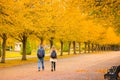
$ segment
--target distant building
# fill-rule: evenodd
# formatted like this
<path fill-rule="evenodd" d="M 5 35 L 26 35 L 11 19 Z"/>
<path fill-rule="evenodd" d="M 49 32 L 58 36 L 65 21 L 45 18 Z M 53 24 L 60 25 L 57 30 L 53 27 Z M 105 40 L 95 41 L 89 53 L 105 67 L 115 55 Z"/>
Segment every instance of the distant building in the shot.
<path fill-rule="evenodd" d="M 21 47 L 22 43 L 20 42 L 16 42 L 15 45 L 15 49 L 13 50 L 18 51 L 22 50 L 21 49 Z"/>

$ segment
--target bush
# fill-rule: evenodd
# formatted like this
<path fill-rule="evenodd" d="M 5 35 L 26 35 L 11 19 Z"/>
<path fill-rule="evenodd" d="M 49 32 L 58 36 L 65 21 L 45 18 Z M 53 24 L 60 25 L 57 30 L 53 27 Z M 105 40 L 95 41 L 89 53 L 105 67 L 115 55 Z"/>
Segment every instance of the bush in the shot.
<path fill-rule="evenodd" d="M 27 42 L 26 49 L 26 53 L 27 55 L 31 55 L 32 48 L 31 47 L 29 39 Z"/>
<path fill-rule="evenodd" d="M 63 50 L 63 52 L 68 52 L 68 43 L 64 43 Z"/>
<path fill-rule="evenodd" d="M 31 47 L 29 39 L 27 40 L 26 49 L 26 55 L 31 55 L 32 48 Z M 21 52 L 20 52 L 22 55 L 23 47 L 21 47 L 21 48 Z"/>

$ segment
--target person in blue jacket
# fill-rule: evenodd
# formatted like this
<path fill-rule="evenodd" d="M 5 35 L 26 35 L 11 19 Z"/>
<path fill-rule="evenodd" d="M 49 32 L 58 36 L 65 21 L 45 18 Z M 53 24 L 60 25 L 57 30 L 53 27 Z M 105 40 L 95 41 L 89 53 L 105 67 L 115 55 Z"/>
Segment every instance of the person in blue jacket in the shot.
<path fill-rule="evenodd" d="M 41 45 L 39 49 L 37 51 L 38 63 L 38 71 L 40 71 L 41 65 L 42 63 L 42 70 L 44 70 L 44 61 L 45 51 L 42 45 Z"/>

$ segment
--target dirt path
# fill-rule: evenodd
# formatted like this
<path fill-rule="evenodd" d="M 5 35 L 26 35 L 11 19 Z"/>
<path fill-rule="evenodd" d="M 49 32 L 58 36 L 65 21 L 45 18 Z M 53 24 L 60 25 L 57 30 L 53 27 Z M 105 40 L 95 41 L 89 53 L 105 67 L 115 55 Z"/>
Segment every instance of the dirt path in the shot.
<path fill-rule="evenodd" d="M 74 57 L 63 59 L 58 59 L 57 66 L 57 70 L 55 72 L 51 72 L 50 69 L 51 68 L 50 63 L 49 61 L 45 61 L 45 70 L 43 71 L 38 72 L 37 69 L 37 62 L 32 64 L 29 64 L 18 66 L 13 67 L 9 68 L 0 69 L 0 80 L 103 80 L 103 77 L 105 70 L 109 68 L 114 65 L 120 65 L 120 51 L 118 52 L 108 52 L 96 54 L 82 54 Z"/>

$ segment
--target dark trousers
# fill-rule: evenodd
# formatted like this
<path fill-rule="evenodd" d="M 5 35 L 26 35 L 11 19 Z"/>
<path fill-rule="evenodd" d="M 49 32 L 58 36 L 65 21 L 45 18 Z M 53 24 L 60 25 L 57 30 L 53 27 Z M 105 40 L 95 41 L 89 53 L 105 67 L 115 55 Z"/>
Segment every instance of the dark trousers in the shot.
<path fill-rule="evenodd" d="M 52 60 L 51 65 L 51 70 L 53 71 L 54 70 L 55 72 L 56 68 L 56 62 L 53 62 Z"/>

